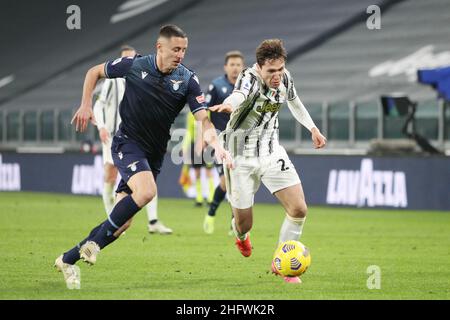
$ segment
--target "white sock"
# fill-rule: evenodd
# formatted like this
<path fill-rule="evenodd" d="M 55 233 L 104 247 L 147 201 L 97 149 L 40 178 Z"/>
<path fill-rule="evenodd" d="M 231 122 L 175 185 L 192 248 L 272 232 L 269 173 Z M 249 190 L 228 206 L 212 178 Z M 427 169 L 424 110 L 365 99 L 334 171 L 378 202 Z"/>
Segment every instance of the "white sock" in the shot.
<path fill-rule="evenodd" d="M 105 181 L 102 196 L 104 206 L 107 216 L 110 214 L 114 206 L 115 193 L 114 192 L 114 184 L 106 183 Z"/>
<path fill-rule="evenodd" d="M 153 220 L 158 220 L 157 211 L 157 195 L 155 195 L 155 196 L 146 206 L 148 220 L 149 222 Z"/>
<path fill-rule="evenodd" d="M 306 217 L 302 218 L 294 218 L 286 214 L 286 216 L 280 230 L 279 243 L 290 240 L 294 240 L 298 241 L 299 240 L 302 233 L 304 222 L 305 224 Z"/>
<path fill-rule="evenodd" d="M 242 241 L 244 241 L 247 237 L 247 233 L 241 234 L 238 232 L 235 224 L 235 219 L 233 218 L 231 222 L 232 228 L 233 231 L 237 238 L 238 238 Z"/>

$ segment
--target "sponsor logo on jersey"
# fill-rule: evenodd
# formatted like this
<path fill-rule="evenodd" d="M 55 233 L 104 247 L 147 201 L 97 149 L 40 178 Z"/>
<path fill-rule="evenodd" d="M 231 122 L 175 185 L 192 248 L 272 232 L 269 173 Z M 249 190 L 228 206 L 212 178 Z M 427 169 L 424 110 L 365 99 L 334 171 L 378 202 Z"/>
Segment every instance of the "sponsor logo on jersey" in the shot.
<path fill-rule="evenodd" d="M 261 105 L 257 106 L 256 111 L 261 112 L 259 113 L 266 112 L 264 113 L 271 112 L 278 112 L 282 105 L 281 103 L 272 103 L 268 101 L 266 101 Z"/>
<path fill-rule="evenodd" d="M 184 82 L 182 81 L 170 80 L 172 83 L 172 87 L 174 91 L 176 91 L 180 88 L 180 84 Z"/>

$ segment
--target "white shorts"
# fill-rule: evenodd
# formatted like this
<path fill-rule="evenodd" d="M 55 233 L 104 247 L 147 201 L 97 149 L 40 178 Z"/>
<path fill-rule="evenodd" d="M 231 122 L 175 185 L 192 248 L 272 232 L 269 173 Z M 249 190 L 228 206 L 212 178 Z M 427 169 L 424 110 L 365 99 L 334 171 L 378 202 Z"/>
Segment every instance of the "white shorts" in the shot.
<path fill-rule="evenodd" d="M 103 164 L 107 164 L 107 163 L 112 165 L 115 163 L 113 163 L 111 147 L 112 143 L 112 137 L 109 139 L 108 139 L 107 143 L 102 143 L 102 148 Z"/>
<path fill-rule="evenodd" d="M 259 188 L 261 181 L 272 194 L 280 190 L 300 183 L 300 179 L 293 164 L 290 160 L 285 150 L 282 146 L 278 146 L 276 150 L 271 155 L 264 157 L 250 157 L 238 156 L 234 158 L 235 168 L 230 170 L 224 166 L 224 170 L 229 198 L 231 204 L 234 208 L 243 209 L 252 207 L 254 203 L 254 196 Z"/>

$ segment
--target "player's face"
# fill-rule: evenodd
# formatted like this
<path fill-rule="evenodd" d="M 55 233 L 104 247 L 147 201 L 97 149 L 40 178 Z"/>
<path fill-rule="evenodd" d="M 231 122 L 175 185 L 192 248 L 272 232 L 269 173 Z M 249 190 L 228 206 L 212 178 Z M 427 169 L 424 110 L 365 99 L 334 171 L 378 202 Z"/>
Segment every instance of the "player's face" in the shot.
<path fill-rule="evenodd" d="M 163 69 L 167 69 L 172 70 L 178 67 L 178 66 L 182 61 L 185 55 L 187 49 L 188 43 L 188 39 L 179 37 L 172 37 L 168 39 L 166 38 L 160 38 L 157 44 L 158 54 L 161 60 L 163 67 Z"/>
<path fill-rule="evenodd" d="M 241 71 L 243 70 L 244 64 L 242 59 L 238 57 L 232 57 L 231 59 L 230 57 L 224 67 L 224 70 L 227 76 L 227 77 L 231 83 L 235 83 Z"/>
<path fill-rule="evenodd" d="M 259 67 L 260 74 L 266 85 L 271 88 L 277 88 L 280 86 L 282 77 L 285 67 L 285 60 L 281 58 L 280 59 L 266 60 L 264 64 Z"/>

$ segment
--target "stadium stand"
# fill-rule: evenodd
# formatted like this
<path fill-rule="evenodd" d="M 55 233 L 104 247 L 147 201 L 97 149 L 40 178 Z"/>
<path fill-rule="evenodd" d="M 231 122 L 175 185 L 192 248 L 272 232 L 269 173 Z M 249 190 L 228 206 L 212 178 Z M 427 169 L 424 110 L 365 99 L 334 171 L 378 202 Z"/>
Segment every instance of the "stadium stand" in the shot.
<path fill-rule="evenodd" d="M 384 61 L 397 61 L 396 66 L 401 66 L 400 60 L 418 51 L 436 55 L 448 49 L 448 37 L 443 26 L 448 19 L 448 10 L 441 10 L 445 0 L 434 0 L 423 3 L 415 1 L 368 1 L 348 0 L 336 2 L 331 0 L 311 1 L 286 0 L 281 7 L 278 1 L 263 0 L 215 2 L 209 1 L 191 1 L 182 7 L 181 1 L 171 0 L 133 18 L 112 25 L 108 22 L 126 2 L 110 1 L 106 11 L 97 12 L 100 6 L 96 3 L 97 25 L 90 27 L 91 7 L 82 1 L 82 12 L 86 12 L 86 33 L 78 35 L 76 39 L 66 30 L 50 33 L 54 26 L 50 22 L 46 28 L 49 36 L 40 42 L 24 44 L 24 33 L 13 42 L 7 59 L 0 59 L 5 66 L 0 77 L 16 74 L 14 81 L 0 90 L 0 133 L 3 148 L 22 142 L 58 143 L 66 147 L 77 146 L 78 141 L 95 139 L 96 130 L 92 128 L 83 135 L 77 134 L 67 124 L 79 102 L 84 74 L 91 65 L 116 57 L 119 44 L 128 43 L 144 54 L 152 52 L 158 28 L 163 23 L 175 23 L 183 27 L 189 35 L 189 50 L 184 63 L 196 71 L 204 88 L 215 77 L 222 72 L 223 53 L 232 49 L 240 49 L 247 57 L 247 65 L 254 62 L 254 49 L 262 39 L 276 37 L 283 39 L 290 54 L 288 66 L 295 79 L 302 100 L 308 105 L 311 115 L 329 138 L 331 148 L 340 146 L 355 148 L 360 141 L 366 147 L 371 139 L 387 137 L 402 137 L 398 128 L 403 119 L 381 119 L 379 95 L 401 90 L 418 102 L 417 129 L 428 138 L 442 142 L 449 137 L 448 131 L 443 135 L 438 118 L 441 114 L 433 89 L 416 83 L 410 68 L 396 76 L 387 76 L 380 66 Z M 308 135 L 305 129 L 295 123 L 286 108 L 281 113 L 281 139 L 296 145 Z M 26 84 L 20 76 L 24 66 L 14 59 L 13 51 L 30 52 L 49 51 L 47 60 L 37 59 L 25 68 L 30 71 Z M 381 30 L 368 30 L 366 26 L 366 7 L 377 3 L 383 8 Z M 49 10 L 50 3 L 45 2 L 35 11 L 42 15 Z M 64 11 L 69 2 L 62 2 L 55 10 Z M 176 126 L 181 128 L 183 120 L 180 116 Z M 39 47 L 39 43 L 50 44 Z M 371 78 L 370 73 L 378 75 Z"/>

